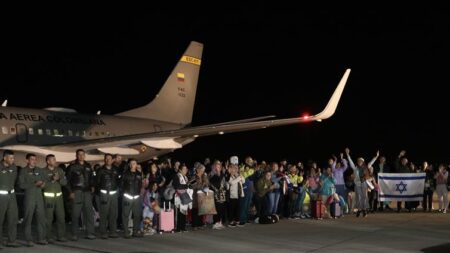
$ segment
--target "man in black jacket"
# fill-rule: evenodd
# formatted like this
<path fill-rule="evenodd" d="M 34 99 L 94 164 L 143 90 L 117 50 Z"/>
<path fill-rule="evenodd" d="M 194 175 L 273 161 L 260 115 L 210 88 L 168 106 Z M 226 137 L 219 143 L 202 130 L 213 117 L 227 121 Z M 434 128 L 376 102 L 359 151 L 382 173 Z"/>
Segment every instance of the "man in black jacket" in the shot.
<path fill-rule="evenodd" d="M 108 239 L 107 228 L 109 224 L 109 237 L 113 238 L 117 238 L 118 236 L 116 232 L 117 226 L 118 198 L 118 193 L 119 177 L 118 168 L 113 165 L 113 159 L 111 154 L 104 154 L 104 160 L 105 164 L 99 169 L 96 178 L 96 185 L 98 190 L 100 203 L 99 202 L 100 218 L 100 231 L 102 239 Z"/>
<path fill-rule="evenodd" d="M 375 179 L 376 183 L 378 183 L 378 173 L 390 173 L 391 171 L 390 167 L 387 165 L 385 156 L 380 156 L 377 163 L 373 166 L 373 175 Z M 378 202 L 380 206 L 378 210 L 382 212 L 384 211 L 384 209 L 388 210 L 392 210 L 389 206 L 388 202 L 380 202 L 377 200 L 379 200 L 378 196 L 375 196 L 372 203 L 373 203 L 373 210 L 377 212 Z M 379 194 L 377 193 L 375 192 L 375 194 Z"/>
<path fill-rule="evenodd" d="M 406 151 L 402 150 L 396 160 L 395 166 L 396 171 L 394 172 L 399 173 L 409 173 L 411 172 L 409 167 L 408 164 L 408 160 L 405 155 L 406 153 Z M 401 211 L 402 207 L 402 203 L 403 202 L 399 201 L 397 203 L 397 211 L 398 213 Z M 411 212 L 411 208 L 405 201 L 405 207 L 409 210 L 407 211 Z"/>
<path fill-rule="evenodd" d="M 122 208 L 123 211 L 122 216 L 122 222 L 124 229 L 125 238 L 129 239 L 131 236 L 128 230 L 128 225 L 130 213 L 132 213 L 133 217 L 133 231 L 132 236 L 137 237 L 142 237 L 142 233 L 140 230 L 140 224 L 142 216 L 142 199 L 140 195 L 142 184 L 143 177 L 142 172 L 138 170 L 138 164 L 136 160 L 130 158 L 129 163 L 129 168 L 124 172 L 122 180 L 123 199 Z"/>
<path fill-rule="evenodd" d="M 83 212 L 83 221 L 86 226 L 86 238 L 91 240 L 96 238 L 94 234 L 94 220 L 92 200 L 92 196 L 95 190 L 94 183 L 93 171 L 90 164 L 85 161 L 85 151 L 81 149 L 76 151 L 76 161 L 67 168 L 67 177 L 68 183 L 66 187 L 69 189 L 70 195 L 69 197 L 72 201 L 72 240 L 76 241 L 78 240 L 77 233 L 79 226 L 79 218 L 82 210 Z"/>

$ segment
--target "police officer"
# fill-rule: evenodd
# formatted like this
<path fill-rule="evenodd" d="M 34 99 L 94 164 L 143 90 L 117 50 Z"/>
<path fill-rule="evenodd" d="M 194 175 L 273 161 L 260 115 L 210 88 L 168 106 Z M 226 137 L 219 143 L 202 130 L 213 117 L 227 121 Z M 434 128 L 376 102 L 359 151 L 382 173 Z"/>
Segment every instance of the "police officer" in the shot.
<path fill-rule="evenodd" d="M 21 247 L 16 241 L 17 232 L 18 212 L 16 197 L 14 192 L 14 188 L 17 177 L 17 169 L 14 163 L 14 153 L 8 149 L 3 152 L 3 159 L 0 163 L 0 230 L 0 245 L 3 244 L 3 227 L 6 216 L 8 223 L 8 241 L 6 245 L 8 247 Z"/>
<path fill-rule="evenodd" d="M 79 226 L 79 218 L 82 210 L 83 212 L 83 221 L 86 226 L 86 238 L 91 240 L 96 238 L 94 234 L 94 217 L 92 199 L 92 195 L 95 190 L 93 178 L 93 172 L 90 164 L 85 161 L 85 151 L 79 148 L 76 152 L 76 161 L 68 167 L 66 175 L 68 183 L 67 187 L 70 193 L 69 197 L 72 201 L 72 241 L 78 241 L 77 231 Z"/>
<path fill-rule="evenodd" d="M 66 186 L 67 182 L 64 171 L 60 168 L 56 166 L 56 159 L 54 154 L 50 154 L 46 156 L 46 160 L 47 166 L 44 170 L 44 174 L 46 178 L 46 182 L 43 190 L 44 192 L 44 200 L 46 211 L 46 235 L 48 243 L 53 243 L 54 241 L 52 234 L 52 225 L 55 217 L 56 217 L 57 233 L 57 241 L 62 242 L 66 242 L 67 240 L 65 237 L 65 214 L 62 190 L 62 186 Z"/>
<path fill-rule="evenodd" d="M 96 177 L 96 185 L 99 193 L 99 199 L 100 223 L 100 231 L 102 239 L 108 239 L 107 229 L 108 224 L 109 226 L 109 237 L 113 238 L 117 238 L 118 236 L 116 232 L 117 226 L 118 198 L 118 187 L 119 179 L 118 168 L 113 165 L 113 156 L 110 154 L 104 154 L 104 165 L 98 171 Z"/>
<path fill-rule="evenodd" d="M 46 182 L 45 174 L 42 169 L 36 166 L 37 159 L 35 154 L 26 154 L 27 165 L 20 171 L 19 178 L 19 187 L 25 190 L 25 197 L 24 201 L 25 213 L 24 217 L 25 231 L 25 238 L 27 242 L 26 246 L 30 247 L 34 246 L 33 244 L 31 232 L 31 227 L 33 216 L 36 215 L 36 220 L 38 236 L 37 244 L 45 245 L 49 243 L 45 239 L 46 236 L 45 231 L 45 215 L 44 202 L 42 192 L 42 190 L 45 186 L 45 180 Z"/>
<path fill-rule="evenodd" d="M 142 237 L 142 233 L 140 230 L 140 225 L 142 214 L 142 200 L 140 194 L 143 179 L 142 172 L 138 170 L 138 165 L 136 159 L 129 159 L 129 168 L 124 173 L 122 180 L 122 188 L 123 192 L 122 223 L 124 228 L 125 238 L 132 238 L 128 230 L 128 223 L 131 212 L 133 216 L 133 237 Z"/>
<path fill-rule="evenodd" d="M 118 170 L 119 179 L 120 181 L 122 177 L 124 172 L 127 167 L 127 162 L 123 160 L 122 156 L 118 154 L 114 154 L 113 157 L 113 164 Z M 120 230 L 124 228 L 124 226 L 122 226 L 122 206 L 123 192 L 121 188 L 119 188 L 118 199 L 118 207 L 117 222 L 117 226 Z"/>

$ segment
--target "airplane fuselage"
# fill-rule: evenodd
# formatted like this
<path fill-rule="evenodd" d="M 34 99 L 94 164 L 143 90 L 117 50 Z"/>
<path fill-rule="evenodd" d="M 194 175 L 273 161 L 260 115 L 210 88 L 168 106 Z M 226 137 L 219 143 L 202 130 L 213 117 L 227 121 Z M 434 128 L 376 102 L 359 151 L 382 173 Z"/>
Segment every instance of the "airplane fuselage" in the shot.
<path fill-rule="evenodd" d="M 74 153 L 76 148 L 69 148 L 61 144 L 67 144 L 110 137 L 180 129 L 181 125 L 148 119 L 144 119 L 120 116 L 102 115 L 90 115 L 71 112 L 65 112 L 12 107 L 0 107 L 0 148 L 4 149 L 8 148 L 16 151 L 26 153 L 30 152 L 40 154 L 46 152 L 59 154 L 59 160 L 66 162 L 74 159 Z M 156 149 L 142 144 L 127 147 L 128 151 L 136 150 L 134 155 L 124 155 L 136 157 L 139 160 L 146 160 L 158 155 L 170 152 L 171 149 L 166 150 Z M 97 161 L 102 156 L 102 152 L 91 152 L 88 156 L 90 161 Z M 104 150 L 109 150 L 107 146 Z"/>

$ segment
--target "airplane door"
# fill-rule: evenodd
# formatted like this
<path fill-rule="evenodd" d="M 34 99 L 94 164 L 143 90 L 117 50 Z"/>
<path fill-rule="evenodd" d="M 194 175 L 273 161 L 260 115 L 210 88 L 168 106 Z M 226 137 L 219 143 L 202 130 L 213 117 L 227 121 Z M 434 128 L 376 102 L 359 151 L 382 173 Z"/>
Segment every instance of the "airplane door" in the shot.
<path fill-rule="evenodd" d="M 28 137 L 27 126 L 23 124 L 16 124 L 16 138 L 19 143 L 24 143 L 28 141 Z"/>

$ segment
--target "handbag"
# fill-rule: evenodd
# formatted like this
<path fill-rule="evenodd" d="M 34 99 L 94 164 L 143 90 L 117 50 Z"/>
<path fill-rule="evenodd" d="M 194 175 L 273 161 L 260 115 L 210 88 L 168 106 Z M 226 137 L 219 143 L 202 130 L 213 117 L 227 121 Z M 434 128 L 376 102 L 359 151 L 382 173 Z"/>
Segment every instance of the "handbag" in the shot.
<path fill-rule="evenodd" d="M 330 205 L 334 202 L 334 198 L 332 194 L 331 196 L 328 197 L 326 202 L 329 206 Z"/>
<path fill-rule="evenodd" d="M 168 185 L 164 191 L 163 194 L 164 199 L 167 200 L 172 200 L 176 191 L 172 185 Z"/>
<path fill-rule="evenodd" d="M 213 215 L 217 214 L 217 212 L 215 206 L 214 198 L 213 194 L 197 193 L 198 201 L 198 215 Z"/>
<path fill-rule="evenodd" d="M 151 208 L 152 208 L 154 213 L 157 214 L 159 214 L 161 211 L 161 209 L 159 205 L 158 201 L 154 200 L 156 201 L 151 202 Z"/>
<path fill-rule="evenodd" d="M 180 200 L 182 205 L 186 205 L 191 203 L 193 201 L 191 197 L 190 196 L 186 190 L 185 192 L 179 195 Z"/>

